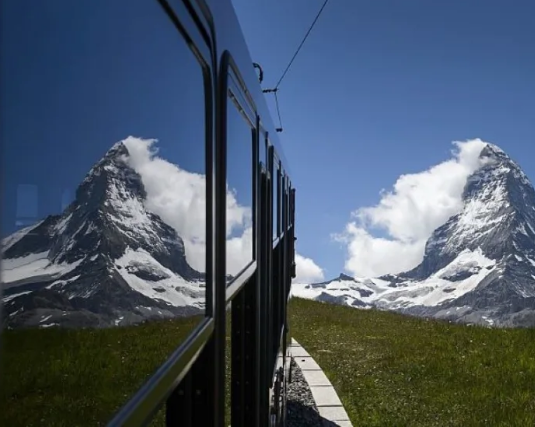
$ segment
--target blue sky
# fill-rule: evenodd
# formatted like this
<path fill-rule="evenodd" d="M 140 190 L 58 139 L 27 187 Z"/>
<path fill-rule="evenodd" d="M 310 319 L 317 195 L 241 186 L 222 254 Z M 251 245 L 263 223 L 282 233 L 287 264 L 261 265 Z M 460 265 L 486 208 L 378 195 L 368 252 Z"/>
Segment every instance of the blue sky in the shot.
<path fill-rule="evenodd" d="M 470 169 L 474 142 L 451 163 L 451 141 L 476 138 L 495 143 L 517 160 L 531 179 L 535 179 L 535 167 L 530 161 L 535 151 L 535 58 L 532 45 L 535 38 L 535 4 L 526 0 L 516 0 L 513 6 L 500 1 L 471 2 L 379 1 L 331 0 L 280 88 L 279 97 L 284 129 L 282 139 L 298 192 L 298 252 L 323 268 L 326 279 L 345 270 L 356 275 L 362 268 L 346 261 L 369 252 L 385 265 L 402 256 L 420 232 L 406 217 L 416 218 L 429 228 L 441 218 L 432 207 L 447 204 L 446 212 L 457 207 L 453 195 Z M 159 139 L 160 155 L 190 172 L 203 173 L 202 150 L 190 142 L 202 139 L 199 69 L 156 2 L 132 1 L 126 10 L 117 2 L 100 0 L 98 7 L 82 2 L 58 0 L 51 2 L 36 2 L 29 11 L 21 2 L 2 2 L 2 61 L 0 65 L 4 188 L 3 235 L 16 229 L 16 220 L 60 212 L 87 171 L 116 141 L 131 136 Z M 264 66 L 265 88 L 275 84 L 324 0 L 233 0 L 253 60 Z M 375 221 L 380 237 L 389 235 L 399 240 L 405 226 L 409 232 L 405 242 L 385 242 L 389 249 L 384 253 L 372 245 L 365 252 L 348 229 L 352 211 L 385 202 L 379 193 L 399 182 L 398 204 L 415 197 L 405 187 L 411 181 L 436 183 L 417 193 L 429 202 L 414 213 L 390 208 L 387 220 Z M 229 185 L 238 189 L 238 200 L 231 213 L 234 240 L 228 244 L 236 251 L 236 269 L 251 257 L 247 237 L 248 215 L 241 175 L 248 172 L 238 166 L 230 168 Z M 180 206 L 166 203 L 172 180 L 157 188 L 151 198 L 159 213 L 171 221 L 181 216 Z M 246 155 L 239 140 L 249 137 L 243 121 L 228 127 L 236 131 L 230 151 Z M 430 179 L 420 173 L 398 182 L 399 176 L 425 171 L 437 164 L 443 165 Z M 347 246 L 333 239 L 332 234 L 345 232 Z M 177 222 L 186 234 L 198 226 Z M 203 244 L 202 235 L 190 235 L 192 242 Z M 441 180 L 454 182 L 440 188 Z M 434 194 L 446 194 L 445 198 L 432 198 Z"/>
<path fill-rule="evenodd" d="M 121 3 L 100 0 L 98 8 L 91 3 L 57 0 L 50 2 L 35 2 L 29 11 L 21 2 L 2 2 L 2 71 L 1 91 L 4 190 L 3 235 L 15 229 L 15 216 L 32 211 L 37 218 L 60 211 L 71 200 L 78 185 L 95 162 L 99 160 L 114 143 L 131 135 L 147 138 L 159 138 L 160 155 L 193 172 L 204 173 L 204 150 L 199 142 L 203 141 L 204 129 L 202 97 L 203 89 L 201 69 L 188 49 L 156 2 L 132 1 L 126 11 Z"/>
<path fill-rule="evenodd" d="M 157 1 L 131 0 L 125 9 L 124 2 L 104 0 L 93 2 L 55 0 L 50 2 L 35 2 L 29 10 L 22 2 L 2 2 L 1 70 L 0 105 L 2 113 L 2 180 L 3 206 L 1 231 L 3 236 L 52 214 L 59 214 L 74 197 L 77 187 L 92 167 L 116 142 L 128 138 L 132 165 L 141 176 L 146 190 L 146 207 L 174 227 L 185 242 L 187 258 L 195 269 L 204 270 L 205 243 L 205 134 L 203 77 L 199 63 Z M 252 185 L 251 180 L 252 133 L 236 108 L 229 110 L 229 155 L 228 176 L 229 186 L 238 193 L 228 195 L 229 271 L 233 275 L 252 260 L 251 216 Z M 157 148 L 162 161 L 150 155 L 151 148 Z M 154 137 L 158 143 L 149 143 Z"/>
<path fill-rule="evenodd" d="M 528 0 L 471 2 L 456 0 L 446 2 L 380 0 L 376 1 L 331 0 L 281 85 L 279 95 L 284 130 L 281 139 L 292 168 L 294 182 L 298 190 L 298 250 L 324 268 L 327 279 L 344 270 L 346 248 L 332 239 L 331 233 L 342 233 L 354 209 L 376 205 L 380 200 L 380 189 L 390 189 L 400 175 L 419 172 L 451 158 L 452 141 L 478 138 L 497 144 L 521 165 L 531 180 L 535 180 L 535 165 L 531 160 L 535 155 L 535 57 L 532 50 L 535 39 L 535 3 Z M 275 84 L 324 0 L 232 0 L 254 61 L 260 63 L 264 70 L 264 88 Z"/>

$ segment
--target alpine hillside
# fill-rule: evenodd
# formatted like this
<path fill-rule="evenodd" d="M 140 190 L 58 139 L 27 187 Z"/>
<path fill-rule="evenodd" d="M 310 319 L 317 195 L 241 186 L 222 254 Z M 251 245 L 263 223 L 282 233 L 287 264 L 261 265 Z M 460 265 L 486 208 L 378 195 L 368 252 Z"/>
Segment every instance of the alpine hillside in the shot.
<path fill-rule="evenodd" d="M 343 274 L 333 280 L 322 283 L 293 285 L 292 292 L 296 296 L 366 308 L 394 310 L 415 315 L 439 318 L 466 323 L 502 326 L 535 326 L 535 192 L 524 171 L 496 145 L 488 144 L 480 152 L 481 167 L 468 177 L 462 196 L 462 210 L 433 232 L 427 241 L 422 262 L 412 270 L 403 273 L 375 278 L 353 278 Z"/>
<path fill-rule="evenodd" d="M 52 215 L 3 239 L 2 275 L 4 310 L 3 323 L 10 328 L 26 326 L 104 327 L 137 323 L 146 319 L 183 316 L 204 312 L 204 274 L 193 269 L 186 260 L 184 242 L 174 229 L 144 207 L 146 194 L 140 175 L 127 164 L 128 148 L 120 141 L 113 146 L 89 172 L 77 189 L 75 200 L 59 215 Z"/>

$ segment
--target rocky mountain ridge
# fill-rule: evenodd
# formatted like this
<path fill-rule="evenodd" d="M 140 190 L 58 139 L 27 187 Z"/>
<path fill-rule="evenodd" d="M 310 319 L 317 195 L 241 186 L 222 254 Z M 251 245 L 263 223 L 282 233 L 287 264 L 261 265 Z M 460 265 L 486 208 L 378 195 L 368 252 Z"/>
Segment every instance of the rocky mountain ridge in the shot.
<path fill-rule="evenodd" d="M 377 278 L 353 278 L 343 275 L 331 281 L 318 284 L 298 284 L 293 287 L 293 295 L 361 307 L 394 310 L 414 315 L 438 318 L 467 323 L 503 326 L 535 326 L 535 190 L 522 170 L 505 152 L 495 145 L 487 144 L 480 153 L 481 167 L 468 177 L 462 197 L 463 206 L 461 211 L 435 230 L 427 241 L 422 262 L 412 270 L 395 275 L 387 275 Z"/>
<path fill-rule="evenodd" d="M 144 205 L 146 194 L 140 175 L 127 163 L 128 148 L 120 141 L 91 169 L 77 189 L 75 200 L 59 215 L 52 215 L 3 239 L 2 279 L 4 307 L 4 324 L 11 328 L 27 326 L 103 327 L 132 324 L 149 319 L 191 315 L 204 312 L 204 274 L 192 268 L 186 258 L 184 243 L 178 233 L 158 216 L 148 211 Z"/>

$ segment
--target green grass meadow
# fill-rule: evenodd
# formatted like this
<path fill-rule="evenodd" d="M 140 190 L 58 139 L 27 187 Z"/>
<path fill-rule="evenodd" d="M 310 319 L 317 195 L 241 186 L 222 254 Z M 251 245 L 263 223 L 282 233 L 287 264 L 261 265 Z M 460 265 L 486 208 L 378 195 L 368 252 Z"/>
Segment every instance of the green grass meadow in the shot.
<path fill-rule="evenodd" d="M 338 306 L 293 298 L 288 308 L 293 335 L 317 361 L 333 384 L 355 426 L 535 426 L 535 329 L 493 329 L 414 318 L 392 313 Z M 195 318 L 147 323 L 139 326 L 96 330 L 29 329 L 3 332 L 2 379 L 0 393 L 0 425 L 12 427 L 49 426 L 103 426 L 169 355 L 199 321 Z M 163 410 L 152 424 L 163 425 Z"/>
<path fill-rule="evenodd" d="M 357 309 L 293 298 L 290 305 L 293 335 L 317 361 L 337 391 L 354 426 L 535 426 L 535 329 L 498 329 L 461 325 L 410 317 L 390 312 Z"/>

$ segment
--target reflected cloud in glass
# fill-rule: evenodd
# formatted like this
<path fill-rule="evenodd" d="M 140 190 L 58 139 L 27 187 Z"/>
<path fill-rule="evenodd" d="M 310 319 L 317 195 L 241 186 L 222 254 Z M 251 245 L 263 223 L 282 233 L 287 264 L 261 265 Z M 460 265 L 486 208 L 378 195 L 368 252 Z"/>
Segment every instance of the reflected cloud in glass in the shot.
<path fill-rule="evenodd" d="M 248 118 L 238 111 L 235 101 L 229 98 L 227 102 L 227 222 L 227 241 L 226 245 L 227 255 L 227 262 L 226 266 L 228 275 L 235 277 L 253 260 L 253 226 L 252 219 L 253 181 L 253 128 Z"/>
<path fill-rule="evenodd" d="M 108 421 L 111 417 L 200 322 L 205 313 L 206 199 L 206 135 L 205 86 L 201 65 L 157 2 L 91 2 L 32 2 L 30 14 L 20 2 L 7 2 L 4 10 L 2 84 L 3 141 L 2 218 L 3 361 L 5 368 L 4 384 L 8 410 L 0 416 L 1 425 L 94 425 Z M 36 383 L 47 389 L 46 401 L 38 397 L 41 389 Z"/>

